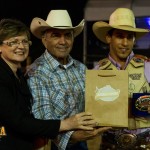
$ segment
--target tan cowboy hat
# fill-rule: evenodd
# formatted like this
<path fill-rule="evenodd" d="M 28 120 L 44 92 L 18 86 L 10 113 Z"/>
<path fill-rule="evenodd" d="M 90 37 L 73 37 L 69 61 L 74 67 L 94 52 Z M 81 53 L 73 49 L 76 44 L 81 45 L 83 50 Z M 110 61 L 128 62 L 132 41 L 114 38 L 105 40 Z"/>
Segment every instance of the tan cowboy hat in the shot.
<path fill-rule="evenodd" d="M 70 17 L 67 11 L 68 10 L 51 10 L 48 15 L 46 21 L 42 19 L 37 17 L 33 18 L 32 23 L 31 21 L 30 29 L 33 35 L 40 39 L 41 39 L 42 35 L 44 31 L 51 28 L 60 29 L 72 29 L 74 31 L 74 35 L 75 37 L 81 33 L 83 29 L 84 25 L 84 19 L 79 23 L 80 24 L 74 27 L 72 26 L 72 22 Z"/>
<path fill-rule="evenodd" d="M 107 43 L 106 38 L 106 36 L 109 30 L 113 29 L 112 28 L 124 30 L 129 31 L 135 32 L 136 36 L 135 38 L 137 39 L 149 32 L 149 30 L 148 29 L 136 28 L 135 22 L 135 18 L 133 13 L 130 9 L 126 8 L 119 8 L 115 10 L 111 15 L 109 19 L 109 24 L 105 22 L 101 21 L 94 23 L 92 28 L 94 33 L 98 39 L 105 43 Z"/>

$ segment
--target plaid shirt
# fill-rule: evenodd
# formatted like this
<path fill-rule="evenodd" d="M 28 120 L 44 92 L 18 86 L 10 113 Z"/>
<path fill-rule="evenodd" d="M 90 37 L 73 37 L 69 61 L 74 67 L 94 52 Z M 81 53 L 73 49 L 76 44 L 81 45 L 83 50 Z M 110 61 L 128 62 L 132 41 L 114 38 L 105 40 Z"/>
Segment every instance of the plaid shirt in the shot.
<path fill-rule="evenodd" d="M 35 117 L 41 119 L 47 120 L 48 119 L 63 119 L 68 117 L 74 114 L 84 111 L 85 104 L 84 103 L 85 81 L 84 83 L 85 78 L 85 74 L 86 66 L 78 61 L 73 59 L 70 55 L 69 58 L 69 63 L 65 66 L 62 65 L 49 54 L 47 50 L 46 50 L 44 54 L 40 57 L 33 63 L 28 71 L 28 75 L 29 77 L 28 82 L 31 92 L 33 96 L 33 105 L 32 110 Z M 73 132 L 74 131 L 59 134 L 55 140 L 54 141 L 60 150 L 65 150 L 68 143 L 70 137 Z"/>

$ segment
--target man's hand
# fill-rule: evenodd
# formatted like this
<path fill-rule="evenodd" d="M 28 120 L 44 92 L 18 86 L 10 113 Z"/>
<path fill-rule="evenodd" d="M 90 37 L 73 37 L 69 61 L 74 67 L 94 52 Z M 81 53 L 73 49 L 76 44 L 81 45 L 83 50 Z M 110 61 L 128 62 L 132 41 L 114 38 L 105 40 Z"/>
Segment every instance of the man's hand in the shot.
<path fill-rule="evenodd" d="M 80 141 L 83 141 L 95 138 L 95 137 L 100 135 L 104 132 L 110 129 L 113 129 L 110 127 L 97 127 L 99 128 L 95 128 L 95 129 L 90 131 L 80 130 L 74 131 L 74 132 L 71 137 L 70 142 L 74 142 L 73 143 Z"/>

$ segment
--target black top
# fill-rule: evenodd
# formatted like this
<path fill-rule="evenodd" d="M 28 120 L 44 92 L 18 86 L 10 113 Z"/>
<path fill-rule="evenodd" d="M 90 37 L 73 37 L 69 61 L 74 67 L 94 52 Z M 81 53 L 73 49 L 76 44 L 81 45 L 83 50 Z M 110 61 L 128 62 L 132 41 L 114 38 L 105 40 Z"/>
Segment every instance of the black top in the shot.
<path fill-rule="evenodd" d="M 0 60 L 0 124 L 5 127 L 7 136 L 5 137 L 0 138 L 0 150 L 32 150 L 33 148 L 33 141 L 38 135 L 38 137 L 42 137 L 55 138 L 57 135 L 59 131 L 60 125 L 60 120 L 39 120 L 34 118 L 31 112 L 31 95 L 25 79 L 23 75 L 19 73 L 19 75 L 20 79 L 18 80 L 10 68 L 1 57 Z M 8 148 L 3 148 L 6 147 Z"/>

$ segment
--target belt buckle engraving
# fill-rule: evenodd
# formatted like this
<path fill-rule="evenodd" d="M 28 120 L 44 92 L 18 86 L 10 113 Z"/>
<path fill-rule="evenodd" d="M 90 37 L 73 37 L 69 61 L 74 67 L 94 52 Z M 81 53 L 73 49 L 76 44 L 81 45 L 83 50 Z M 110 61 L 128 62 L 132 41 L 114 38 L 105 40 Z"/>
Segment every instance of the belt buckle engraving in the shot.
<path fill-rule="evenodd" d="M 125 148 L 129 148 L 133 147 L 136 143 L 137 139 L 137 136 L 134 134 L 120 134 L 117 138 L 117 143 L 120 147 Z"/>

